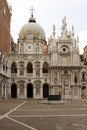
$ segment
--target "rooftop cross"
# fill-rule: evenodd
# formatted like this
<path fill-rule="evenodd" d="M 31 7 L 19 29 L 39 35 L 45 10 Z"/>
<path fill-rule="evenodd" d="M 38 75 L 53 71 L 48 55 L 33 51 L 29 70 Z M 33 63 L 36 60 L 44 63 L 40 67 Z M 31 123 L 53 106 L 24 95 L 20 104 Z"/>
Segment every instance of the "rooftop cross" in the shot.
<path fill-rule="evenodd" d="M 36 22 L 35 18 L 33 16 L 33 12 L 35 11 L 32 5 L 30 9 L 31 13 L 31 17 L 29 18 L 29 22 Z"/>
<path fill-rule="evenodd" d="M 33 16 L 33 13 L 35 10 L 32 5 L 30 10 L 31 12 L 31 16 Z"/>

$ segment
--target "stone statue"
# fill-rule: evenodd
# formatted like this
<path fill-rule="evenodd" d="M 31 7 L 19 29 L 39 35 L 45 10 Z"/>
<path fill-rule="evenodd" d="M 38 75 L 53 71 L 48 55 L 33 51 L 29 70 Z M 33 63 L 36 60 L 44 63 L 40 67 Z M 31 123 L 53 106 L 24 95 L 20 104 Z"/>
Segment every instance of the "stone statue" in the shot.
<path fill-rule="evenodd" d="M 72 26 L 72 34 L 74 37 L 74 26 Z"/>
<path fill-rule="evenodd" d="M 61 38 L 66 38 L 70 35 L 67 35 L 68 33 L 66 20 L 66 17 L 64 17 L 62 21 L 62 27 Z"/>
<path fill-rule="evenodd" d="M 64 29 L 67 25 L 66 20 L 66 16 L 65 16 L 62 21 L 62 22 Z"/>
<path fill-rule="evenodd" d="M 56 84 L 57 80 L 57 72 L 55 70 L 54 77 L 54 81 Z"/>
<path fill-rule="evenodd" d="M 36 76 L 40 76 L 40 69 L 38 67 L 36 70 Z"/>
<path fill-rule="evenodd" d="M 24 91 L 24 84 L 20 84 L 20 95 L 23 95 Z"/>
<path fill-rule="evenodd" d="M 53 35 L 55 38 L 55 25 L 53 25 Z"/>
<path fill-rule="evenodd" d="M 20 67 L 20 75 L 23 75 L 24 74 L 24 70 L 23 67 Z"/>
<path fill-rule="evenodd" d="M 23 42 L 20 46 L 20 53 L 23 53 L 24 49 Z"/>
<path fill-rule="evenodd" d="M 39 84 L 37 84 L 36 89 L 36 95 L 39 95 L 40 93 L 40 89 Z"/>
<path fill-rule="evenodd" d="M 41 81 L 37 80 L 36 82 L 35 80 L 35 85 L 36 93 L 34 94 L 39 95 L 40 95 L 40 91 Z"/>
<path fill-rule="evenodd" d="M 65 79 L 64 84 L 65 87 L 68 87 L 68 83 L 67 79 Z"/>

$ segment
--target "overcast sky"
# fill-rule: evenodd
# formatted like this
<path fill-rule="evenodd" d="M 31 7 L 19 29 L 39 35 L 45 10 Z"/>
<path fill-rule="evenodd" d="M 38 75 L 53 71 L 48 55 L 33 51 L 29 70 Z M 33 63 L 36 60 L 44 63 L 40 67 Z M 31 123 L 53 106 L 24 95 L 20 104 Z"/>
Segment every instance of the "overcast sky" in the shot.
<path fill-rule="evenodd" d="M 72 25 L 74 25 L 75 31 L 75 37 L 79 36 L 79 41 L 80 53 L 83 53 L 83 49 L 87 44 L 87 0 L 7 0 L 8 2 L 12 7 L 12 11 L 11 26 L 11 33 L 15 42 L 17 42 L 18 35 L 22 26 L 27 23 L 31 14 L 30 10 L 31 6 L 33 6 L 35 10 L 34 12 L 34 16 L 36 19 L 37 23 L 41 25 L 43 28 L 46 34 L 46 40 L 52 33 L 52 26 L 55 25 L 56 27 L 56 38 L 61 32 L 61 28 L 62 22 L 61 22 L 64 17 L 65 16 L 66 16 L 67 24 L 68 29 L 70 30 L 72 29 Z"/>

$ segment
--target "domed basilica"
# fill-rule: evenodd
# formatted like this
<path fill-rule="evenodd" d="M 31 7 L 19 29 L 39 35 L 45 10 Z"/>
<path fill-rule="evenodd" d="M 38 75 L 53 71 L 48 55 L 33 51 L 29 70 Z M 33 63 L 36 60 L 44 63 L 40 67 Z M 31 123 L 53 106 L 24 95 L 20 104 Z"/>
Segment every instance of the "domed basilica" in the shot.
<path fill-rule="evenodd" d="M 9 77 L 8 82 L 8 88 L 6 88 L 5 94 L 8 98 L 8 94 L 10 98 L 42 98 L 47 98 L 49 94 L 50 95 L 56 95 L 61 94 L 61 97 L 64 98 L 80 99 L 81 98 L 82 90 L 82 86 L 86 85 L 84 80 L 85 76 L 84 65 L 82 58 L 84 58 L 79 55 L 79 49 L 78 45 L 79 39 L 74 37 L 74 29 L 73 25 L 71 31 L 67 30 L 67 26 L 66 17 L 63 18 L 62 22 L 62 26 L 61 35 L 56 38 L 56 32 L 55 25 L 53 25 L 53 29 L 52 34 L 48 40 L 47 42 L 44 29 L 38 24 L 37 24 L 32 11 L 30 18 L 29 17 L 29 22 L 22 27 L 19 33 L 18 43 L 16 44 L 11 40 L 10 52 L 7 58 L 8 60 L 8 73 Z"/>

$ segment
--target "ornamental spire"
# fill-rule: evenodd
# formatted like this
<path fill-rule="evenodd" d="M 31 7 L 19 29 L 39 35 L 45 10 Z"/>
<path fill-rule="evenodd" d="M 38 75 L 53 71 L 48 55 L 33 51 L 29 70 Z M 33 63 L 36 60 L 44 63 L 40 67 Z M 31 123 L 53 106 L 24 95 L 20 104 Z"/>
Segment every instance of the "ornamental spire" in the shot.
<path fill-rule="evenodd" d="M 56 35 L 55 29 L 55 25 L 53 25 L 53 36 L 55 39 L 55 33 Z"/>

